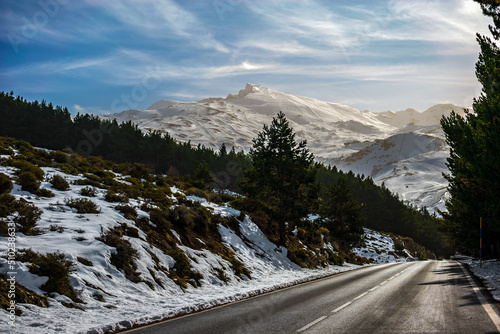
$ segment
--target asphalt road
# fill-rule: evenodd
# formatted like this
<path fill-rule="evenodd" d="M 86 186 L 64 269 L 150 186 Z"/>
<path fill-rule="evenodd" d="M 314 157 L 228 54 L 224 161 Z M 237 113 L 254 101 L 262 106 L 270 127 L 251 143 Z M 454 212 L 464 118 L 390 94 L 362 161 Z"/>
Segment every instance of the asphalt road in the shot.
<path fill-rule="evenodd" d="M 172 333 L 178 334 L 243 333 L 433 333 L 500 333 L 500 319 L 497 308 L 486 302 L 480 291 L 474 291 L 475 283 L 458 263 L 447 261 L 427 261 L 395 264 L 378 265 L 340 274 L 327 278 L 266 294 L 242 301 L 130 331 L 135 334 Z"/>

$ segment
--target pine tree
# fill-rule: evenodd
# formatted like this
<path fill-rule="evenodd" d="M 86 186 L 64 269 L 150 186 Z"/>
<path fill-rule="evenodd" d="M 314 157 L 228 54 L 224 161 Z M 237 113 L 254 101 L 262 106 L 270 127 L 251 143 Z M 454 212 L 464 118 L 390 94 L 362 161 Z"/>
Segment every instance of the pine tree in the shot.
<path fill-rule="evenodd" d="M 320 212 L 324 219 L 323 220 L 331 234 L 334 237 L 342 239 L 350 243 L 358 243 L 363 233 L 363 226 L 365 219 L 362 215 L 362 206 L 352 198 L 348 184 L 344 177 L 339 177 L 336 183 L 325 191 L 325 195 L 320 206 Z"/>
<path fill-rule="evenodd" d="M 199 165 L 195 172 L 195 176 L 197 180 L 196 184 L 195 185 L 202 189 L 207 189 L 211 188 L 213 183 L 214 179 L 210 170 L 207 162 L 206 161 L 202 161 Z"/>
<path fill-rule="evenodd" d="M 484 249 L 491 256 L 500 254 L 500 157 L 498 153 L 500 149 L 500 50 L 490 38 L 477 34 L 477 38 L 481 51 L 476 67 L 476 76 L 483 87 L 481 95 L 473 101 L 473 112 L 466 112 L 465 118 L 453 113 L 448 118 L 444 117 L 441 122 L 448 143 L 451 147 L 450 156 L 447 164 L 451 174 L 445 176 L 449 182 L 449 190 L 452 198 L 447 202 L 448 212 L 444 216 L 448 227 L 458 242 L 462 249 L 476 254 L 479 246 L 479 218 L 483 217 L 484 225 L 483 244 L 488 247 Z M 493 18 L 494 26 L 489 27 L 494 39 L 498 41 L 500 37 L 500 5 L 497 1 L 483 0 L 475 0 L 480 3 L 484 14 Z"/>
<path fill-rule="evenodd" d="M 306 215 L 317 200 L 318 187 L 315 182 L 316 176 L 316 166 L 314 162 L 314 156 L 306 147 L 306 141 L 296 142 L 294 133 L 284 113 L 280 112 L 273 120 L 270 126 L 264 125 L 263 129 L 253 141 L 253 147 L 249 154 L 252 166 L 245 171 L 246 181 L 242 183 L 242 187 L 249 197 L 257 198 L 267 204 L 272 212 L 273 219 L 278 222 L 280 245 L 286 246 L 287 224 L 299 220 Z"/>

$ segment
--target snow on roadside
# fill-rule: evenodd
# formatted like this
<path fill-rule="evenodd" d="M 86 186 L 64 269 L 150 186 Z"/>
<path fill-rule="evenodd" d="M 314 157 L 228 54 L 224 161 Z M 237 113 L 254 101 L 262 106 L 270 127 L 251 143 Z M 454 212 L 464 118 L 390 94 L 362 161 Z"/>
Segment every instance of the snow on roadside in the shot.
<path fill-rule="evenodd" d="M 406 257 L 398 256 L 395 252 L 395 248 L 394 241 L 390 237 L 376 231 L 364 227 L 365 236 L 364 238 L 365 246 L 363 247 L 354 248 L 352 251 L 357 255 L 368 258 L 373 259 L 373 263 L 380 264 L 378 263 L 401 262 L 406 262 Z M 409 258 L 412 257 L 406 252 Z"/>
<path fill-rule="evenodd" d="M 221 224 L 218 228 L 225 246 L 232 248 L 237 258 L 250 270 L 252 278 L 241 278 L 234 274 L 229 262 L 207 250 L 195 250 L 183 245 L 178 245 L 191 260 L 192 270 L 203 275 L 202 286 L 198 288 L 190 286 L 184 291 L 161 270 L 157 270 L 152 254 L 159 259 L 162 267 L 172 270 L 175 260 L 147 242 L 144 234 L 139 228 L 139 238 L 124 237 L 138 251 L 137 270 L 144 282 L 134 283 L 127 279 L 122 271 L 115 268 L 110 261 L 110 256 L 115 250 L 97 239 L 102 232 L 123 224 L 134 228 L 135 223 L 127 219 L 113 207 L 117 204 L 104 201 L 105 192 L 100 188 L 96 197 L 89 198 L 101 208 L 100 214 L 78 214 L 63 203 L 68 198 L 83 198 L 79 191 L 85 186 L 71 184 L 82 177 L 65 174 L 54 168 L 42 167 L 43 171 L 48 178 L 58 173 L 71 183 L 69 191 L 59 191 L 52 188 L 49 182 L 42 182 L 41 188 L 50 189 L 56 196 L 52 198 L 40 198 L 21 190 L 19 185 L 15 185 L 11 194 L 18 198 L 24 198 L 44 211 L 37 226 L 43 233 L 36 236 L 28 236 L 18 233 L 15 241 L 17 249 L 31 249 L 36 252 L 44 253 L 61 252 L 74 262 L 74 270 L 69 280 L 85 304 L 79 304 L 84 310 L 66 307 L 61 303 L 72 303 L 68 297 L 52 293 L 48 299 L 50 308 L 42 308 L 29 304 L 17 304 L 23 314 L 16 318 L 14 329 L 5 321 L 0 323 L 0 332 L 32 333 L 49 332 L 82 333 L 101 333 L 128 328 L 137 324 L 144 324 L 250 297 L 255 295 L 360 267 L 352 264 L 315 269 L 302 269 L 287 258 L 286 249 L 277 246 L 269 241 L 255 224 L 247 216 L 241 221 L 239 234 Z M 48 278 L 30 274 L 26 264 L 18 263 L 16 279 L 21 284 L 38 293 Z M 372 231 L 365 230 L 370 236 L 369 244 L 376 244 L 385 252 L 377 254 L 376 262 L 389 262 L 394 259 L 387 253 L 395 247 L 391 240 Z M 238 217 L 240 212 L 225 205 L 218 205 L 194 196 L 188 196 L 188 199 L 198 201 L 216 214 Z M 8 249 L 8 239 L 0 236 L 0 254 L 5 255 Z M 0 272 L 8 272 L 7 260 L 0 257 Z M 15 169 L 0 166 L 0 172 L 13 176 Z M 77 258 L 83 258 L 92 262 L 92 267 L 81 262 Z M 226 274 L 225 282 L 217 273 L 218 268 Z M 0 309 L 0 316 L 7 320 L 8 312 Z M 135 199 L 130 202 L 135 206 L 139 204 Z"/>
<path fill-rule="evenodd" d="M 482 262 L 482 269 L 480 266 L 480 260 L 465 256 L 461 256 L 460 255 L 452 257 L 459 262 L 466 264 L 475 276 L 482 280 L 487 289 L 489 290 L 493 297 L 497 302 L 500 302 L 500 259 L 486 260 Z"/>

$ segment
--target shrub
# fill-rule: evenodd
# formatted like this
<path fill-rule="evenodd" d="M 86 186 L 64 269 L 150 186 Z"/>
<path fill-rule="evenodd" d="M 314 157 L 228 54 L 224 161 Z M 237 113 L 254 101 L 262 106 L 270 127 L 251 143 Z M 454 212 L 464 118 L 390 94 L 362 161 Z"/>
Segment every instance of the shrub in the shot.
<path fill-rule="evenodd" d="M 69 183 L 60 175 L 59 176 L 58 174 L 53 176 L 50 182 L 51 183 L 53 188 L 61 191 L 65 191 L 69 189 L 70 187 Z"/>
<path fill-rule="evenodd" d="M 89 213 L 96 214 L 100 213 L 100 208 L 92 201 L 88 199 L 84 198 L 79 198 L 81 199 L 66 199 L 65 202 L 66 205 L 77 210 L 77 213 Z"/>
<path fill-rule="evenodd" d="M 206 199 L 208 200 L 208 196 L 205 191 L 202 190 L 194 187 L 192 187 L 185 191 L 185 194 L 189 196 L 190 195 Z"/>
<path fill-rule="evenodd" d="M 0 154 L 3 155 L 13 155 L 14 153 L 14 152 L 9 146 L 9 145 L 4 142 L 0 139 Z"/>
<path fill-rule="evenodd" d="M 8 193 L 12 190 L 13 186 L 13 184 L 11 180 L 10 181 L 10 177 L 2 173 L 0 173 L 0 194 Z"/>
<path fill-rule="evenodd" d="M 329 261 L 335 265 L 342 266 L 344 263 L 344 259 L 338 254 L 333 253 L 329 254 Z"/>
<path fill-rule="evenodd" d="M 135 178 L 140 179 L 144 179 L 149 180 L 150 178 L 150 172 L 148 168 L 143 165 L 139 163 L 134 163 L 134 165 L 132 169 L 130 170 L 129 175 L 130 175 Z"/>
<path fill-rule="evenodd" d="M 172 201 L 171 200 L 168 196 L 169 196 L 168 190 L 166 191 L 165 192 L 166 188 L 158 188 L 154 189 L 148 189 L 143 191 L 143 196 L 141 197 L 149 199 L 155 204 L 166 209 L 170 207 L 172 205 Z"/>
<path fill-rule="evenodd" d="M 40 296 L 36 293 L 15 282 L 15 300 L 17 304 L 31 304 L 46 308 L 48 306 L 47 297 L 45 296 Z M 10 301 L 12 300 L 9 295 L 11 292 L 11 283 L 7 279 L 8 277 L 4 274 L 0 274 L 0 308 L 6 310 L 11 307 Z M 21 315 L 21 314 L 18 308 L 16 308 L 16 315 Z"/>
<path fill-rule="evenodd" d="M 215 203 L 219 205 L 224 204 L 224 203 L 220 195 L 216 193 L 209 193 L 208 196 L 208 201 Z"/>
<path fill-rule="evenodd" d="M 167 251 L 166 254 L 172 257 L 175 262 L 174 266 L 174 270 L 169 272 L 169 277 L 173 279 L 181 288 L 186 289 L 187 287 L 187 283 L 189 283 L 195 287 L 197 287 L 200 283 L 199 281 L 204 277 L 199 273 L 193 272 L 191 268 L 191 264 L 188 258 L 181 250 L 176 247 L 175 249 Z"/>
<path fill-rule="evenodd" d="M 129 219 L 133 219 L 137 218 L 137 212 L 135 208 L 129 205 L 116 205 L 115 208 L 117 210 L 124 215 L 125 218 Z"/>
<path fill-rule="evenodd" d="M 65 295 L 76 302 L 81 302 L 74 291 L 72 289 L 69 280 L 69 275 L 74 271 L 73 266 L 73 262 L 67 259 L 63 253 L 48 253 L 44 255 L 34 252 L 29 249 L 20 252 L 17 257 L 18 261 L 32 263 L 29 267 L 31 273 L 41 276 L 48 276 L 48 281 L 39 288 L 49 293 L 54 292 Z"/>
<path fill-rule="evenodd" d="M 108 202 L 113 202 L 128 203 L 129 200 L 128 197 L 123 194 L 117 193 L 114 191 L 110 189 L 108 189 L 105 196 L 105 200 Z"/>
<path fill-rule="evenodd" d="M 220 194 L 221 200 L 225 203 L 229 202 L 235 199 L 235 197 L 231 195 L 225 193 L 221 193 L 223 194 Z"/>
<path fill-rule="evenodd" d="M 108 187 L 101 185 L 102 184 L 98 181 L 93 180 L 86 178 L 88 179 L 80 179 L 73 181 L 73 184 L 78 185 L 87 185 L 91 186 L 95 188 L 100 188 L 105 189 Z"/>
<path fill-rule="evenodd" d="M 24 202 L 18 209 L 18 216 L 14 217 L 14 222 L 19 226 L 18 230 L 26 235 L 31 235 L 38 234 L 39 230 L 35 228 L 36 224 L 40 217 L 43 211 L 31 203 Z"/>
<path fill-rule="evenodd" d="M 15 172 L 19 175 L 18 176 L 24 172 L 31 172 L 39 181 L 43 180 L 44 174 L 44 173 L 41 168 L 25 160 L 13 159 L 8 161 L 8 164 L 10 161 L 10 165 L 19 169 L 19 171 Z"/>
<path fill-rule="evenodd" d="M 99 240 L 103 242 L 107 245 L 116 248 L 116 252 L 111 254 L 111 262 L 116 268 L 124 271 L 126 278 L 136 283 L 142 281 L 139 277 L 140 273 L 136 272 L 136 267 L 134 260 L 138 257 L 138 253 L 136 249 L 132 247 L 129 241 L 123 239 L 121 229 L 117 228 L 106 231 L 108 233 L 101 233 Z"/>
<path fill-rule="evenodd" d="M 204 235 L 207 233 L 211 222 L 210 218 L 210 214 L 207 209 L 204 208 L 200 206 L 191 210 L 193 217 L 194 225 L 194 229 L 195 231 Z"/>
<path fill-rule="evenodd" d="M 168 178 L 161 176 L 157 176 L 155 180 L 156 185 L 159 187 L 168 187 L 170 186 Z"/>
<path fill-rule="evenodd" d="M 60 166 L 60 168 L 61 172 L 66 174 L 77 175 L 79 174 L 78 170 L 72 166 L 66 163 L 65 163 Z"/>
<path fill-rule="evenodd" d="M 50 153 L 50 157 L 55 161 L 62 164 L 67 162 L 68 158 L 68 156 L 64 153 L 60 151 L 51 151 Z"/>
<path fill-rule="evenodd" d="M 51 198 L 55 196 L 53 192 L 51 190 L 44 188 L 40 188 L 36 193 L 36 195 L 40 197 L 44 197 Z"/>
<path fill-rule="evenodd" d="M 39 188 L 40 184 L 40 182 L 34 174 L 30 172 L 23 172 L 18 175 L 19 184 L 21 185 L 22 190 L 27 191 L 32 193 L 36 193 Z"/>
<path fill-rule="evenodd" d="M 86 186 L 80 190 L 80 194 L 83 196 L 90 197 L 95 197 L 97 195 L 97 191 L 96 188 L 90 186 Z"/>
<path fill-rule="evenodd" d="M 188 230 L 193 228 L 194 226 L 194 222 L 191 217 L 189 213 L 189 209 L 185 206 L 177 206 L 170 214 L 170 219 L 172 222 L 174 226 L 181 228 L 188 229 Z"/>
<path fill-rule="evenodd" d="M 138 229 L 135 228 L 127 225 L 128 224 L 123 223 L 121 224 L 120 225 L 120 229 L 122 230 L 122 234 L 133 238 L 140 238 Z"/>
<path fill-rule="evenodd" d="M 17 209 L 17 205 L 18 201 L 16 200 L 14 196 L 4 193 L 6 194 L 0 194 L 0 217 L 6 217 L 11 214 L 15 212 Z"/>
<path fill-rule="evenodd" d="M 14 147 L 15 147 L 20 151 L 24 153 L 32 153 L 34 152 L 34 148 L 33 147 L 29 142 L 22 140 L 18 140 L 14 142 Z"/>
<path fill-rule="evenodd" d="M 105 171 L 105 170 L 98 169 L 93 171 L 93 174 L 101 178 L 113 179 L 117 176 L 115 174 L 109 171 Z"/>
<path fill-rule="evenodd" d="M 157 226 L 157 228 L 161 231 L 166 231 L 170 230 L 171 226 L 171 224 L 167 216 L 164 211 L 157 209 L 152 209 L 150 212 L 150 221 Z"/>

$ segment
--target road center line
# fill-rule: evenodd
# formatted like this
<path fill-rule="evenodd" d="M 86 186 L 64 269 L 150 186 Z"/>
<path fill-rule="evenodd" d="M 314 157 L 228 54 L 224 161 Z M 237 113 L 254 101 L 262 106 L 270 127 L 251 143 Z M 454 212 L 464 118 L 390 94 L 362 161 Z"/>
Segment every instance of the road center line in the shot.
<path fill-rule="evenodd" d="M 369 292 L 364 292 L 364 293 L 354 298 L 353 301 L 361 298 L 367 294 Z"/>
<path fill-rule="evenodd" d="M 356 300 L 360 299 L 369 293 L 375 290 L 389 281 L 399 276 L 403 273 L 414 265 L 412 265 L 412 266 L 407 268 L 395 275 L 385 281 L 354 298 L 353 299 L 352 301 L 348 302 L 330 312 L 332 313 L 336 313 L 343 309 L 351 304 Z M 306 331 L 305 330 L 313 326 L 327 317 L 323 316 L 314 321 L 300 329 L 296 332 Z"/>
<path fill-rule="evenodd" d="M 327 316 L 323 316 L 319 318 L 310 323 L 303 327 L 298 330 L 297 329 L 297 333 L 302 332 L 317 324 L 318 323 L 327 318 Z"/>
<path fill-rule="evenodd" d="M 336 313 L 343 309 L 344 308 L 348 306 L 353 302 L 351 301 L 352 302 L 348 302 L 337 308 L 332 311 L 332 313 Z"/>

